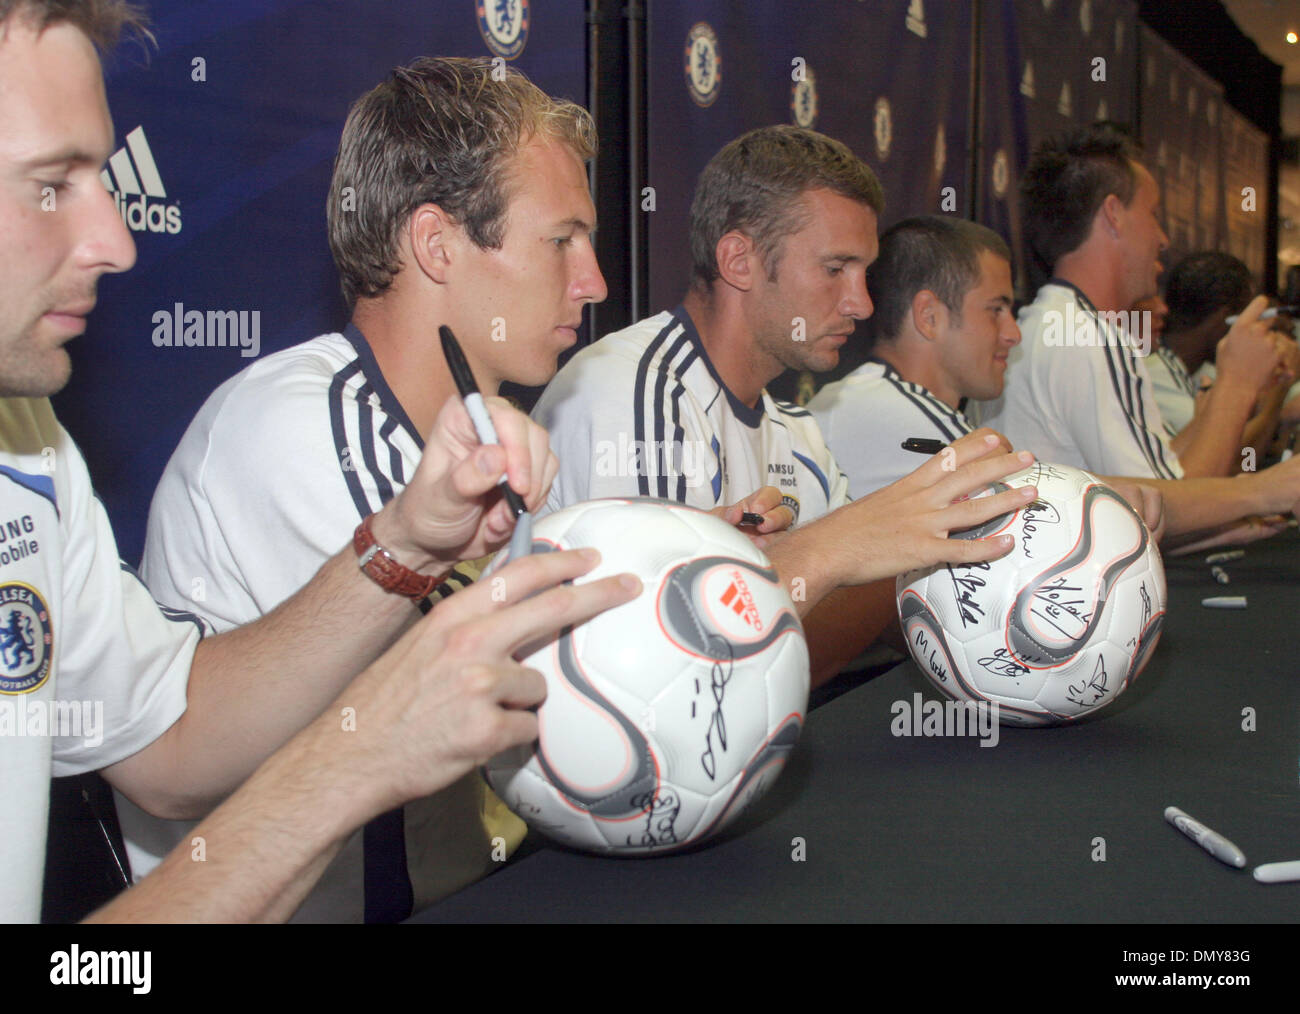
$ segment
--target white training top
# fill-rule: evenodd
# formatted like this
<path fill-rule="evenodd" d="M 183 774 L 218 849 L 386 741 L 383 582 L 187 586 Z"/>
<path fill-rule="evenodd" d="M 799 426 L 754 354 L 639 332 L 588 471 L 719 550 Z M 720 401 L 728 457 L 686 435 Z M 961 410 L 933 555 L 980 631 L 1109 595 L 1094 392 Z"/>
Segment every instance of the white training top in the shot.
<path fill-rule="evenodd" d="M 361 331 L 349 325 L 344 334 L 328 334 L 264 358 L 221 385 L 202 406 L 168 464 L 152 502 L 141 573 L 160 601 L 195 609 L 221 631 L 255 620 L 300 590 L 326 561 L 348 545 L 358 522 L 379 509 L 409 482 L 422 455 L 423 441 L 389 387 Z M 526 828 L 491 792 L 475 772 L 435 795 L 378 818 L 353 836 L 295 915 L 295 921 L 389 921 L 401 918 L 498 867 L 491 839 L 501 836 L 508 854 L 521 842 Z M 193 827 L 190 823 L 156 820 L 119 798 L 119 815 L 136 877 L 151 869 Z M 462 564 L 430 598 L 436 599 L 470 583 L 478 571 Z"/>
<path fill-rule="evenodd" d="M 1153 388 L 1156 402 L 1163 420 L 1167 435 L 1172 438 L 1190 423 L 1194 415 L 1197 386 L 1181 360 L 1170 348 L 1159 346 L 1154 354 L 1146 358 L 1146 365 Z"/>
<path fill-rule="evenodd" d="M 1042 462 L 1069 464 L 1102 475 L 1182 478 L 1182 468 L 1168 441 L 1144 362 L 1131 341 L 1110 321 L 1101 319 L 1089 299 L 1073 285 L 1058 280 L 1041 287 L 1034 302 L 1021 310 L 1018 323 L 1024 340 L 1011 353 L 1002 397 L 967 409 L 972 418 L 1003 433 L 1014 446 L 1031 449 Z"/>
<path fill-rule="evenodd" d="M 194 616 L 162 613 L 134 572 L 120 561 L 106 512 L 94 492 L 83 458 L 45 399 L 0 398 L 0 767 L 5 785 L 0 793 L 0 921 L 38 921 L 40 917 L 51 778 L 101 769 L 138 752 L 165 732 L 183 714 L 191 662 L 203 628 Z"/>
<path fill-rule="evenodd" d="M 777 486 L 798 522 L 813 520 L 849 502 L 848 481 L 831 454 L 810 412 L 771 398 L 765 390 L 757 407 L 745 406 L 720 380 L 685 309 L 662 313 L 603 338 L 577 353 L 549 384 L 532 414 L 548 431 L 561 468 L 548 498 L 548 511 L 597 497 L 656 496 L 703 509 L 735 503 L 766 485 Z"/>
<path fill-rule="evenodd" d="M 874 357 L 840 380 L 824 386 L 808 405 L 838 461 L 848 475 L 850 494 L 856 499 L 894 482 L 915 470 L 926 462 L 926 455 L 902 449 L 902 443 L 911 437 L 937 439 L 948 445 L 974 428 L 961 412 L 950 407 L 921 385 L 904 380 L 894 367 Z"/>

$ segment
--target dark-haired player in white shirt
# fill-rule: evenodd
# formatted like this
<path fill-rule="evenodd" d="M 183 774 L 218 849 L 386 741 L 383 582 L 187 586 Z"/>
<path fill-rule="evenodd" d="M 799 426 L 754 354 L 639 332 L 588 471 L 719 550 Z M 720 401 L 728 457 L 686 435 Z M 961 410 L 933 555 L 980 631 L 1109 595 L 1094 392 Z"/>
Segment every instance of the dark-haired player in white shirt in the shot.
<path fill-rule="evenodd" d="M 1021 340 L 1013 314 L 1010 253 L 1003 239 L 986 227 L 956 218 L 930 216 L 903 220 L 886 232 L 869 280 L 878 295 L 871 330 L 873 358 L 847 377 L 822 389 L 809 405 L 843 455 L 852 474 L 863 476 L 863 492 L 897 480 L 911 470 L 918 454 L 901 446 L 913 438 L 946 445 L 974 428 L 960 409 L 969 398 L 998 396 L 1003 387 L 1009 354 Z M 1161 499 L 1157 490 L 1122 479 L 1109 479 L 1143 514 L 1153 530 L 1161 525 Z"/>
<path fill-rule="evenodd" d="M 1169 533 L 1208 532 L 1228 540 L 1247 540 L 1276 531 L 1280 526 L 1244 521 L 1251 516 L 1289 513 L 1300 498 L 1300 460 L 1239 477 L 1182 479 L 1184 469 L 1170 445 L 1142 358 L 1151 348 L 1149 336 L 1127 316 L 1136 302 L 1155 293 L 1167 240 L 1159 221 L 1160 191 L 1130 138 L 1111 125 L 1099 124 L 1045 141 L 1035 152 L 1021 182 L 1026 228 L 1036 259 L 1054 275 L 1018 317 L 1023 341 L 1011 358 L 1002 397 L 977 406 L 978 420 L 1001 431 L 1016 445 L 1034 448 L 1043 459 L 1070 464 L 1101 474 L 1122 475 L 1156 483 L 1164 491 Z M 1265 333 L 1268 324 L 1258 319 L 1267 302 L 1261 296 L 1250 304 L 1233 327 Z"/>
<path fill-rule="evenodd" d="M 959 408 L 968 398 L 1000 395 L 1009 352 L 1021 341 L 1012 311 L 1009 251 L 1001 237 L 987 228 L 958 219 L 934 217 L 907 220 L 888 230 L 881 240 L 881 255 L 870 270 L 869 283 L 875 295 L 876 311 L 867 328 L 873 351 L 870 360 L 843 379 L 823 387 L 808 405 L 851 478 L 851 492 L 857 497 L 896 480 L 916 466 L 917 454 L 901 447 L 910 438 L 934 439 L 947 445 L 975 428 Z"/>

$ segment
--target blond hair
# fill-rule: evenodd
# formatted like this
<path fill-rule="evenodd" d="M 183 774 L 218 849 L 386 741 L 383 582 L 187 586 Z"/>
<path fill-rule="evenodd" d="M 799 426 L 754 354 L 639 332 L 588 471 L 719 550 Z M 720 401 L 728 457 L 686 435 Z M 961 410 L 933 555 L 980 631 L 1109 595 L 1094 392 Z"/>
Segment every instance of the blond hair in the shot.
<path fill-rule="evenodd" d="M 547 96 L 521 73 L 483 58 L 424 58 L 394 70 L 387 80 L 356 101 L 349 112 L 336 158 L 327 209 L 329 240 L 347 304 L 384 293 L 402 267 L 398 254 L 400 233 L 413 211 L 425 203 L 440 206 L 480 248 L 499 248 L 504 238 L 513 156 L 533 135 L 561 140 L 586 162 L 595 155 L 596 137 L 592 117 L 577 104 Z"/>

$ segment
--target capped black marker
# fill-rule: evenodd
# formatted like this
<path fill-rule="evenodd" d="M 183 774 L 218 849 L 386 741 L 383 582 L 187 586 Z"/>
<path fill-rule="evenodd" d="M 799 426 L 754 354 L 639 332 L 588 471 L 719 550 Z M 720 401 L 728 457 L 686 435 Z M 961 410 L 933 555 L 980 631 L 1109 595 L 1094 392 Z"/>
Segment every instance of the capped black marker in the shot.
<path fill-rule="evenodd" d="M 909 438 L 901 444 L 902 449 L 913 452 L 932 455 L 941 451 L 947 444 L 941 440 L 930 438 Z"/>

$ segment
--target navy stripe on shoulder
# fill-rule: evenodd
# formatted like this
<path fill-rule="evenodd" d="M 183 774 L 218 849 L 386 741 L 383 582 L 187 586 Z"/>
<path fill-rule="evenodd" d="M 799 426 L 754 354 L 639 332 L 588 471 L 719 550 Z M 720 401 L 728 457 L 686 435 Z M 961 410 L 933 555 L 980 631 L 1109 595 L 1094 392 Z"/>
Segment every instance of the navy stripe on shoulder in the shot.
<path fill-rule="evenodd" d="M 417 431 L 387 381 L 367 340 L 355 324 L 349 323 L 343 333 L 345 338 L 353 348 L 362 371 L 377 392 L 381 406 L 389 417 L 395 419 L 407 432 L 418 448 L 424 449 L 423 435 Z"/>
<path fill-rule="evenodd" d="M 389 470 L 394 482 L 403 488 L 406 484 L 403 459 L 399 450 L 391 439 L 399 421 L 393 416 L 389 416 L 381 427 L 379 433 L 379 437 L 388 448 Z"/>
<path fill-rule="evenodd" d="M 677 339 L 661 361 L 654 389 L 653 411 L 654 425 L 653 435 L 654 443 L 653 455 L 656 463 L 657 496 L 662 499 L 668 499 L 668 470 L 665 466 L 671 453 L 666 439 L 667 421 L 664 410 L 665 392 L 670 374 L 674 372 L 670 364 L 684 349 L 693 350 L 689 338 L 683 333 Z M 641 459 L 648 464 L 651 455 L 650 448 L 645 448 Z M 684 488 L 680 499 L 684 499 Z"/>
<path fill-rule="evenodd" d="M 1149 424 L 1143 392 L 1144 379 L 1135 359 L 1121 346 L 1116 350 L 1125 371 L 1129 376 L 1133 395 L 1133 404 L 1136 410 L 1137 422 L 1143 443 L 1147 449 L 1149 457 L 1157 469 L 1157 477 L 1171 479 L 1176 477 L 1165 453 L 1165 445 Z"/>
<path fill-rule="evenodd" d="M 891 376 L 887 373 L 884 378 L 888 382 L 927 419 L 947 441 L 951 442 L 970 430 L 960 423 L 950 407 L 936 399 L 923 388 L 901 379 L 897 374 Z"/>
<path fill-rule="evenodd" d="M 1175 478 L 1172 470 L 1164 459 L 1162 448 L 1158 450 L 1152 447 L 1152 437 L 1145 424 L 1145 414 L 1140 401 L 1140 378 L 1134 374 L 1122 349 L 1103 339 L 1102 345 L 1114 393 L 1119 401 L 1130 435 L 1156 478 Z"/>
<path fill-rule="evenodd" d="M 661 448 L 661 455 L 675 462 L 678 447 L 682 449 L 681 470 L 678 475 L 676 497 L 677 502 L 686 503 L 686 485 L 684 441 L 685 431 L 681 421 L 680 400 L 686 389 L 684 377 L 698 356 L 693 344 L 689 351 L 673 370 L 676 382 L 670 398 L 673 433 L 671 449 Z M 659 467 L 663 468 L 664 462 L 661 458 Z"/>
<path fill-rule="evenodd" d="M 212 631 L 201 617 L 194 613 L 164 605 L 155 599 L 155 604 L 164 617 L 170 621 L 180 623 L 191 623 L 197 628 L 200 638 L 207 636 Z M 124 561 L 119 559 L 120 569 L 133 577 L 148 594 L 148 589 L 136 569 Z"/>
<path fill-rule="evenodd" d="M 829 507 L 830 500 L 829 487 L 829 482 L 826 476 L 811 459 L 797 452 L 792 450 L 793 457 L 805 466 L 813 475 L 819 484 Z"/>
<path fill-rule="evenodd" d="M 661 348 L 675 329 L 680 328 L 680 323 L 673 318 L 650 342 L 639 360 L 635 377 L 633 395 L 634 429 L 633 438 L 636 446 L 644 449 L 646 445 L 645 406 L 646 398 L 646 388 L 651 364 Z M 642 496 L 650 496 L 648 477 L 644 470 L 638 470 L 638 493 Z M 644 462 L 644 451 L 641 456 Z"/>
<path fill-rule="evenodd" d="M 362 372 L 359 363 L 353 362 L 343 367 L 334 374 L 329 390 L 329 411 L 336 456 L 350 495 L 357 510 L 359 519 L 367 517 L 378 508 L 371 505 L 359 478 L 357 463 L 353 461 L 348 439 L 344 415 L 347 383 Z"/>
<path fill-rule="evenodd" d="M 373 388 L 368 379 L 356 392 L 356 406 L 359 431 L 358 436 L 363 460 L 376 485 L 381 504 L 385 504 L 394 498 L 395 492 L 389 477 L 381 471 L 378 460 L 374 427 L 374 411 L 370 403 L 370 397 L 373 393 Z"/>

